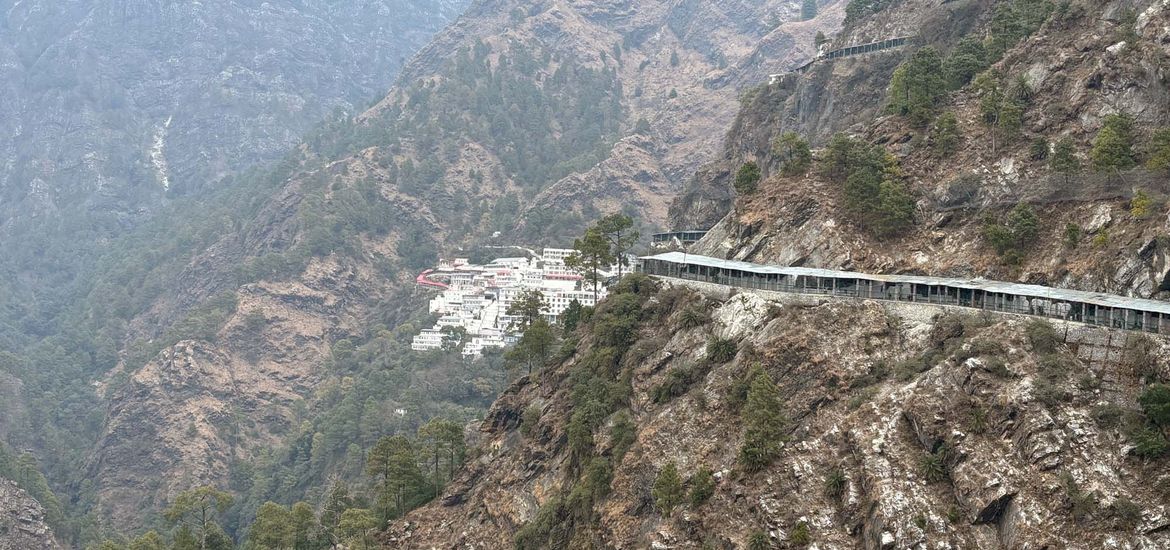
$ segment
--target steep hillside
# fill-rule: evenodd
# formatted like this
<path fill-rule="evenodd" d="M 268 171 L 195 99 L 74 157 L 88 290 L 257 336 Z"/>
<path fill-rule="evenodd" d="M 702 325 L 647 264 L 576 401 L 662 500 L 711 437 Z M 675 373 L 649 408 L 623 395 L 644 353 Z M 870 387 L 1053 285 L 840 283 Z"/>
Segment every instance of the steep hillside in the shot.
<path fill-rule="evenodd" d="M 330 113 L 360 111 L 386 90 L 407 58 L 461 11 L 465 1 L 280 2 L 56 2 L 0 0 L 0 257 L 0 436 L 17 448 L 31 450 L 59 493 L 76 503 L 69 521 L 82 525 L 84 511 L 92 506 L 82 464 L 101 428 L 105 409 L 91 384 L 119 361 L 126 319 L 170 284 L 164 275 L 143 284 L 144 273 L 173 273 L 195 253 L 232 227 L 223 220 L 249 217 L 274 178 L 256 169 L 281 159 Z M 63 528 L 60 540 L 70 541 L 72 534 Z"/>
<path fill-rule="evenodd" d="M 631 207 L 649 225 L 663 224 L 668 197 L 714 147 L 733 114 L 737 90 L 808 57 L 816 30 L 835 26 L 841 7 L 829 3 L 813 21 L 785 24 L 800 11 L 794 3 L 670 3 L 550 2 L 478 2 L 414 58 L 387 96 L 358 118 L 330 117 L 275 173 L 232 202 L 248 214 L 219 207 L 207 221 L 181 227 L 192 238 L 167 245 L 175 252 L 159 261 L 110 263 L 84 303 L 120 316 L 119 362 L 98 388 L 110 404 L 99 441 L 85 464 L 100 511 L 120 525 L 142 526 L 141 505 L 163 506 L 183 488 L 207 482 L 249 493 L 239 521 L 246 523 L 260 502 L 319 496 L 323 480 L 341 475 L 351 479 L 372 434 L 409 432 L 439 413 L 468 420 L 488 402 L 503 380 L 497 363 L 432 369 L 440 359 L 404 352 L 401 341 L 421 303 L 408 285 L 416 271 L 433 264 L 438 252 L 486 243 L 496 231 L 518 240 L 562 244 L 599 212 Z M 298 445 L 319 435 L 328 449 L 308 466 Z M 265 486 L 241 476 L 251 467 L 294 482 Z M 339 357 L 336 345 L 343 340 L 366 354 L 351 364 Z M 408 401 L 410 413 L 402 423 L 386 414 Z M 137 235 L 126 257 L 137 258 L 134 246 L 150 245 L 151 239 Z M 384 362 L 402 370 L 389 379 L 377 367 Z M 358 395 L 339 398 L 351 385 L 361 386 Z M 119 281 L 141 281 L 129 293 Z M 361 437 L 344 430 L 361 423 Z M 279 444 L 288 445 L 274 456 L 265 454 Z M 142 483 L 145 476 L 166 480 L 156 484 Z"/>
<path fill-rule="evenodd" d="M 480 426 L 481 453 L 464 467 L 440 499 L 394 523 L 381 540 L 390 547 L 839 548 L 1153 548 L 1167 546 L 1167 420 L 1163 411 L 1167 340 L 1000 315 L 968 316 L 936 307 L 762 296 L 697 285 L 665 288 L 634 277 L 598 308 L 545 369 L 510 386 Z M 1166 169 L 1170 167 L 1170 107 L 1166 103 L 1170 7 L 1164 2 L 1090 4 L 1020 1 L 946 2 L 850 2 L 843 27 L 823 51 L 910 35 L 906 46 L 820 61 L 746 92 L 719 159 L 702 167 L 669 212 L 675 229 L 714 227 L 692 252 L 759 262 L 897 273 L 978 276 L 1153 297 L 1166 288 Z"/>
<path fill-rule="evenodd" d="M 960 3 L 925 9 L 910 2 L 892 4 L 878 15 L 912 19 L 935 31 L 911 47 L 816 64 L 808 75 L 757 90 L 735 126 L 724 161 L 705 170 L 706 178 L 675 206 L 676 225 L 720 221 L 695 251 L 756 261 L 880 271 L 973 275 L 1146 296 L 1162 292 L 1168 266 L 1159 236 L 1165 234 L 1166 178 L 1155 136 L 1170 124 L 1167 63 L 1170 59 L 1166 26 L 1170 14 L 1163 3 L 1145 2 L 1128 9 L 1117 2 L 1101 7 L 1022 2 Z M 901 185 L 914 203 L 903 229 L 883 232 L 867 212 L 883 208 L 878 197 L 850 196 L 849 167 L 834 164 L 859 143 L 876 145 L 893 166 L 884 177 Z M 909 67 L 929 45 L 938 55 L 947 90 L 931 102 L 926 123 L 896 113 L 885 93 L 900 62 Z M 830 125 L 816 123 L 802 97 L 832 95 L 845 87 L 864 99 L 871 116 L 860 121 L 835 116 Z M 813 165 L 787 174 L 771 140 L 791 130 L 823 147 Z M 734 193 L 730 188 L 733 173 L 749 159 L 758 162 L 765 174 L 757 192 Z M 1101 135 L 1116 135 L 1114 128 L 1123 128 L 1114 163 L 1098 157 L 1110 151 Z M 863 32 L 876 37 L 867 20 L 848 28 L 836 39 Z M 831 141 L 827 135 L 845 130 L 859 139 Z M 931 22 L 956 9 L 949 27 Z M 1028 227 L 1011 235 L 1013 220 L 1023 220 Z M 1021 26 L 1011 33 L 1001 29 L 1007 19 Z M 943 135 L 939 122 L 949 117 L 952 123 Z M 982 58 L 963 67 L 975 51 Z M 854 87 L 863 76 L 871 85 Z"/>
<path fill-rule="evenodd" d="M 42 507 L 12 482 L 6 479 L 0 478 L 0 550 L 53 550 L 61 547 L 54 538 L 53 534 L 44 521 L 44 513 Z"/>
<path fill-rule="evenodd" d="M 37 217 L 73 215 L 96 209 L 106 219 L 132 222 L 167 196 L 190 194 L 259 163 L 278 159 L 335 107 L 351 111 L 386 90 L 403 61 L 460 12 L 462 1 L 283 2 L 221 2 L 212 4 L 143 1 L 67 3 L 5 0 L 0 3 L 0 75 L 7 89 L 0 124 L 0 200 L 6 232 Z"/>
<path fill-rule="evenodd" d="M 1053 328 L 1011 316 L 966 316 L 943 308 L 801 298 L 771 301 L 749 293 L 731 296 L 718 287 L 652 289 L 639 282 L 637 294 L 620 294 L 598 308 L 589 327 L 574 336 L 554 365 L 513 385 L 493 407 L 481 428 L 482 453 L 459 474 L 441 499 L 392 526 L 382 541 L 395 548 L 462 547 L 765 548 L 814 546 L 824 548 L 1037 548 L 1160 547 L 1170 542 L 1166 530 L 1170 482 L 1164 458 L 1151 462 L 1134 455 L 1142 424 L 1133 404 L 1143 377 L 1165 379 L 1170 373 L 1145 367 L 1164 363 L 1167 341 L 1132 340 L 1121 361 L 1100 362 L 1100 344 L 1125 341 L 1125 335 L 1074 326 Z M 677 467 L 676 492 L 668 491 L 661 472 Z M 768 460 L 745 460 L 747 449 L 766 452 Z"/>
<path fill-rule="evenodd" d="M 203 200 L 218 189 L 250 186 L 257 177 L 248 170 L 280 160 L 330 113 L 360 111 L 387 89 L 405 59 L 458 14 L 465 1 L 278 2 L 56 2 L 4 0 L 0 5 L 0 166 L 0 325 L 36 339 L 65 330 L 62 318 L 99 259 L 112 253 L 109 241 L 189 198 Z"/>

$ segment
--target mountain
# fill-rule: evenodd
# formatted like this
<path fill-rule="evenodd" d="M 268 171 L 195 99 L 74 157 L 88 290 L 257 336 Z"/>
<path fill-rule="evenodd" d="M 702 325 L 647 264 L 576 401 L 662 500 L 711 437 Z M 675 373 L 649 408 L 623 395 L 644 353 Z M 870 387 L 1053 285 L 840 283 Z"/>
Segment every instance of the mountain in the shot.
<path fill-rule="evenodd" d="M 162 2 L 146 0 L 123 2 L 47 2 L 23 0 L 0 2 L 0 75 L 6 86 L 0 126 L 0 217 L 7 232 L 45 216 L 58 223 L 72 215 L 91 214 L 104 223 L 133 225 L 168 197 L 197 193 L 253 166 L 279 159 L 334 108 L 351 112 L 385 91 L 405 60 L 462 10 L 462 1 L 264 2 Z"/>
<path fill-rule="evenodd" d="M 1165 337 L 932 306 L 771 295 L 716 285 L 630 278 L 617 286 L 541 371 L 515 381 L 493 405 L 476 435 L 482 452 L 462 468 L 438 499 L 393 523 L 379 538 L 386 547 L 421 548 L 473 545 L 484 548 L 927 548 L 1161 547 L 1166 541 L 1168 422 L 1159 412 L 1168 379 Z M 1170 37 L 1165 2 L 1098 4 L 1020 0 L 949 2 L 854 0 L 824 52 L 907 37 L 896 46 L 852 55 L 824 55 L 803 69 L 745 91 L 719 156 L 699 169 L 669 210 L 675 229 L 712 229 L 687 252 L 767 264 L 1016 281 L 1142 297 L 1165 293 L 1166 176 L 1170 147 L 1166 84 Z"/>
<path fill-rule="evenodd" d="M 815 32 L 837 25 L 842 7 L 828 2 L 816 19 L 800 22 L 794 2 L 476 2 L 411 59 L 385 97 L 357 116 L 333 113 L 269 171 L 256 171 L 197 195 L 177 195 L 154 216 L 106 245 L 49 316 L 13 294 L 15 326 L 53 335 L 32 340 L 13 368 L 27 387 L 52 387 L 67 400 L 38 399 L 19 432 L 38 447 L 83 450 L 85 459 L 51 460 L 50 472 L 82 472 L 68 486 L 101 523 L 132 531 L 160 524 L 156 513 L 186 488 L 206 483 L 229 488 L 240 496 L 227 527 L 240 535 L 263 502 L 318 499 L 331 481 L 364 479 L 361 458 L 381 433 L 411 433 L 432 418 L 477 419 L 506 380 L 498 358 L 473 363 L 409 353 L 405 348 L 424 303 L 409 283 L 443 251 L 453 253 L 507 240 L 564 244 L 601 211 L 628 209 L 638 214 L 647 230 L 665 224 L 666 206 L 695 168 L 714 153 L 742 90 L 811 56 Z M 80 415 L 65 436 L 36 428 L 38 419 L 96 407 L 105 414 Z"/>
<path fill-rule="evenodd" d="M 1008 5 L 972 3 L 918 10 L 911 21 L 888 9 L 844 29 L 832 44 L 845 45 L 905 34 L 912 28 L 932 28 L 917 45 L 939 53 L 940 67 L 964 83 L 949 83 L 930 108 L 935 117 L 954 116 L 953 143 L 941 151 L 937 123 L 924 127 L 892 113 L 883 94 L 907 52 L 898 49 L 818 64 L 804 77 L 758 90 L 731 132 L 723 160 L 705 168 L 699 181 L 674 204 L 676 226 L 706 223 L 714 229 L 694 250 L 698 253 L 764 262 L 877 271 L 988 277 L 1147 297 L 1162 293 L 1168 267 L 1158 237 L 1164 230 L 1160 215 L 1133 209 L 1132 199 L 1158 201 L 1166 193 L 1164 172 L 1143 164 L 1158 153 L 1143 143 L 1169 125 L 1165 36 L 1159 25 L 1167 16 L 1158 3 L 1132 10 L 1110 3 L 1100 14 L 1082 8 L 1023 2 Z M 796 131 L 832 155 L 831 135 L 846 131 L 866 143 L 879 145 L 895 159 L 900 180 L 912 196 L 914 222 L 906 231 L 882 235 L 862 211 L 877 204 L 851 204 L 843 177 L 817 169 L 786 177 L 770 140 L 784 131 Z M 1130 129 L 1120 166 L 1096 165 L 1094 149 L 1103 128 L 1119 121 Z M 994 242 L 987 230 L 1011 224 L 1008 212 L 1017 206 L 1043 221 L 1021 242 Z M 1016 24 L 998 57 L 980 44 L 984 57 L 963 69 L 960 65 L 977 38 L 993 34 L 996 20 Z M 737 169 L 752 160 L 765 171 L 758 193 L 737 195 L 730 184 Z M 1065 143 L 1074 168 L 1062 171 L 1052 164 L 1060 142 Z M 850 116 L 819 118 L 826 105 L 847 105 Z M 1016 113 L 1010 126 L 993 122 L 1005 107 Z M 1044 62 L 1032 57 L 1032 51 L 1051 52 Z M 1021 99 L 995 102 L 996 97 L 1015 93 Z M 973 73 L 990 69 L 982 81 Z M 691 204 L 713 205 L 705 211 Z"/>
<path fill-rule="evenodd" d="M 36 339 L 60 332 L 62 310 L 78 298 L 93 265 L 105 257 L 112 239 L 123 236 L 185 199 L 202 200 L 214 193 L 246 185 L 249 179 L 282 158 L 330 114 L 359 111 L 387 89 L 405 60 L 462 10 L 463 1 L 255 2 L 70 1 L 6 0 L 0 4 L 0 168 L 0 309 L 13 330 Z"/>
<path fill-rule="evenodd" d="M 12 482 L 6 479 L 0 478 L 0 550 L 53 550 L 61 547 L 54 537 L 44 518 L 44 511 L 40 504 Z"/>
<path fill-rule="evenodd" d="M 413 278 L 441 255 L 488 257 L 507 244 L 566 244 L 603 213 L 632 213 L 643 233 L 661 227 L 710 230 L 694 252 L 766 263 L 1004 279 L 1149 296 L 1166 280 L 1159 225 L 1164 214 L 1166 17 L 1164 3 L 1094 5 L 1027 0 L 848 2 L 672 2 L 479 0 L 414 56 L 384 96 L 359 113 L 331 113 L 273 166 L 161 204 L 158 213 L 107 242 L 51 308 L 0 287 L 8 392 L 21 394 L 2 430 L 38 458 L 96 536 L 175 528 L 160 513 L 207 485 L 235 496 L 215 517 L 227 535 L 256 546 L 285 527 L 321 544 L 369 545 L 371 533 L 392 547 L 771 547 L 775 545 L 877 548 L 1165 545 L 1165 426 L 1156 406 L 1165 368 L 1161 340 L 998 316 L 965 316 L 940 308 L 774 298 L 629 277 L 574 327 L 559 327 L 544 369 L 521 376 L 509 355 L 466 360 L 456 352 L 413 353 L 409 338 L 432 320 Z"/>
<path fill-rule="evenodd" d="M 81 496 L 82 464 L 101 427 L 104 411 L 92 383 L 116 364 L 124 322 L 107 307 L 131 307 L 125 298 L 154 295 L 127 279 L 109 282 L 117 288 L 113 294 L 89 293 L 111 265 L 149 270 L 167 253 L 191 244 L 184 229 L 142 236 L 169 223 L 176 211 L 197 203 L 190 217 L 211 227 L 224 219 L 203 220 L 213 207 L 230 201 L 221 196 L 243 193 L 329 116 L 362 110 L 386 91 L 406 59 L 463 10 L 462 1 L 384 2 L 56 2 L 0 1 L 0 240 L 0 437 L 33 454 L 64 501 L 77 503 L 70 519 L 79 524 L 91 504 Z M 60 529 L 59 540 L 79 544 L 66 529 Z M 248 205 L 233 205 L 226 210 L 243 213 Z"/>
<path fill-rule="evenodd" d="M 786 301 L 675 285 L 660 290 L 646 284 L 636 293 L 612 297 L 595 311 L 595 321 L 572 339 L 576 352 L 506 390 L 480 427 L 481 455 L 461 469 L 440 499 L 393 524 L 380 540 L 390 548 L 425 548 L 474 544 L 482 548 L 639 547 L 741 548 L 762 537 L 764 547 L 893 548 L 944 545 L 966 548 L 1065 546 L 1094 547 L 1114 540 L 1139 547 L 1164 545 L 1165 457 L 1152 463 L 1133 456 L 1119 440 L 1129 424 L 1110 415 L 1127 415 L 1134 386 L 1116 373 L 1116 364 L 1090 363 L 1042 321 L 1038 325 L 1007 317 L 981 318 L 934 306 L 896 309 L 872 302 L 827 301 L 794 296 Z M 744 465 L 753 422 L 760 423 L 756 382 L 775 391 L 774 459 L 764 466 Z M 659 500 L 661 471 L 676 466 L 680 482 L 672 514 Z M 614 349 L 613 319 L 632 321 L 637 328 Z M 1084 329 L 1068 341 L 1102 342 L 1103 329 Z"/>

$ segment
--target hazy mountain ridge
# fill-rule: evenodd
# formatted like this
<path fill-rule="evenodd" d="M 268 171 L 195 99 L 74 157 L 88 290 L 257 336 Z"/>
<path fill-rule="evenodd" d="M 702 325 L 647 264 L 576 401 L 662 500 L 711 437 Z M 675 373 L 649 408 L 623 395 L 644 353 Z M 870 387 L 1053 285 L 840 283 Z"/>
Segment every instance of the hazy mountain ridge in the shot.
<path fill-rule="evenodd" d="M 1 432 L 20 449 L 30 451 L 64 500 L 74 500 L 70 528 L 83 524 L 92 502 L 80 478 L 82 460 L 101 426 L 100 400 L 90 383 L 117 363 L 128 316 L 171 282 L 169 269 L 226 230 L 223 221 L 246 216 L 264 184 L 254 168 L 282 159 L 333 110 L 360 111 L 385 91 L 406 59 L 459 13 L 465 1 L 280 2 L 40 1 L 0 1 L 0 252 L 0 348 L 0 382 L 5 400 Z M 57 534 L 63 542 L 77 535 L 65 529 Z M 184 220 L 175 220 L 177 210 L 188 212 Z M 95 528 L 84 536 L 100 536 Z"/>
<path fill-rule="evenodd" d="M 111 405 L 101 440 L 87 463 L 104 511 L 120 523 L 134 522 L 141 501 L 166 502 L 181 485 L 144 487 L 127 473 L 140 463 L 160 464 L 166 472 L 201 472 L 186 482 L 227 484 L 225 465 L 252 459 L 282 437 L 294 437 L 297 399 L 313 407 L 320 392 L 343 383 L 341 376 L 328 370 L 334 341 L 364 342 L 378 335 L 368 327 L 372 315 L 392 326 L 411 314 L 404 311 L 385 317 L 386 306 L 400 303 L 414 272 L 432 263 L 438 251 L 487 240 L 496 229 L 508 233 L 531 196 L 563 175 L 591 169 L 644 116 L 659 133 L 652 163 L 666 163 L 676 179 L 699 162 L 733 113 L 737 79 L 758 82 L 770 68 L 756 61 L 741 70 L 733 62 L 758 50 L 751 35 L 737 37 L 727 51 L 692 51 L 672 37 L 678 6 L 652 4 L 478 2 L 414 58 L 387 97 L 357 119 L 331 118 L 288 160 L 253 217 L 236 221 L 237 227 L 197 253 L 175 276 L 176 292 L 163 292 L 128 323 L 128 360 L 107 380 Z M 182 371 L 206 368 L 231 370 L 273 386 L 267 391 L 217 394 L 211 407 L 195 414 L 193 433 L 204 435 L 194 456 L 181 451 L 192 424 L 150 410 L 184 410 L 188 398 L 206 391 Z M 691 13 L 682 20 L 683 38 L 709 34 L 713 27 L 760 34 L 773 27 L 756 21 L 771 13 L 777 22 L 796 13 L 790 2 L 729 6 L 714 20 Z M 612 208 L 613 197 L 587 188 L 563 191 L 583 209 L 544 209 L 557 217 L 534 227 L 553 228 L 539 240 L 561 244 L 600 208 Z M 777 66 L 808 56 L 814 25 L 776 26 Z M 678 185 L 665 176 L 648 187 L 656 202 L 634 207 L 661 224 L 665 201 Z M 221 435 L 231 409 L 252 427 L 253 439 L 231 440 Z M 618 195 L 633 197 L 646 182 L 621 175 Z M 267 328 L 248 338 L 239 338 L 249 319 L 263 319 Z M 331 468 L 344 462 L 345 448 L 322 463 Z M 684 78 L 670 78 L 674 51 Z M 174 332 L 166 327 L 205 327 L 198 332 Z M 481 399 L 478 389 L 463 398 L 469 406 Z M 673 87 L 680 99 L 672 105 L 665 100 Z M 723 74 L 735 76 L 721 83 L 708 77 Z M 193 467 L 208 458 L 219 467 Z M 155 452 L 168 456 L 163 462 L 148 458 Z M 827 11 L 824 26 L 840 13 Z M 167 381 L 150 374 L 166 370 Z M 150 429 L 124 430 L 141 423 Z M 702 115 L 689 119 L 691 106 Z"/>
<path fill-rule="evenodd" d="M 195 193 L 253 165 L 278 158 L 299 142 L 303 134 L 336 107 L 352 111 L 388 86 L 401 62 L 460 11 L 463 1 L 379 1 L 348 3 L 157 2 L 153 1 L 49 3 L 23 0 L 0 9 L 0 67 L 8 89 L 0 129 L 0 151 L 5 151 L 0 187 L 6 232 L 34 217 L 83 214 L 130 224 L 169 196 Z"/>

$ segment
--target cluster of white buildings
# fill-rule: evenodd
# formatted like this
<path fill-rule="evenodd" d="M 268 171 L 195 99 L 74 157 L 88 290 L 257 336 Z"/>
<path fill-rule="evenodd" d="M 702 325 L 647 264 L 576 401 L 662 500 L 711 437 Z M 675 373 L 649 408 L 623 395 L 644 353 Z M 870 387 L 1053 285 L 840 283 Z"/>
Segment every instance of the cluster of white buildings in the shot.
<path fill-rule="evenodd" d="M 435 326 L 424 330 L 413 338 L 412 349 L 416 351 L 438 350 L 443 348 L 445 338 L 451 339 L 454 333 L 463 332 L 463 356 L 481 356 L 485 348 L 500 348 L 516 342 L 521 334 L 513 329 L 515 318 L 506 314 L 509 308 L 525 291 L 540 290 L 547 306 L 543 312 L 549 323 L 555 323 L 574 300 L 585 306 L 593 306 L 595 302 L 592 283 L 586 282 L 581 274 L 565 265 L 565 259 L 576 251 L 569 249 L 545 248 L 538 257 L 502 257 L 483 265 L 471 264 L 467 259 L 443 260 L 438 267 L 419 276 L 419 284 L 441 289 L 441 293 L 430 301 L 429 311 L 440 316 Z M 597 298 L 605 298 L 605 286 L 599 285 Z M 601 274 L 608 277 L 612 270 L 607 270 Z"/>

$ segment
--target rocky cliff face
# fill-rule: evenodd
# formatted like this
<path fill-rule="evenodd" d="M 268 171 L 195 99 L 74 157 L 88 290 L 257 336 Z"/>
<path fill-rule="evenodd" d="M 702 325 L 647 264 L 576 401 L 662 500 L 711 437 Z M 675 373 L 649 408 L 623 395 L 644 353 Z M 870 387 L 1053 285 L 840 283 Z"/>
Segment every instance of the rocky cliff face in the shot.
<path fill-rule="evenodd" d="M 750 543 L 787 548 L 1157 548 L 1169 545 L 1166 460 L 1138 456 L 1142 418 L 1135 399 L 1146 382 L 1170 378 L 1165 366 L 1170 343 L 1161 338 L 998 315 L 967 316 L 939 308 L 759 295 L 691 284 L 632 299 L 619 293 L 599 307 L 591 324 L 573 337 L 550 367 L 515 384 L 498 400 L 481 426 L 482 454 L 466 466 L 441 499 L 393 524 L 382 541 L 393 548 L 482 547 L 744 548 Z M 747 94 L 719 159 L 699 170 L 687 193 L 670 207 L 671 224 L 680 229 L 715 227 L 692 251 L 717 256 L 788 265 L 990 277 L 1147 296 L 1159 293 L 1166 278 L 1164 176 L 1137 169 L 1117 175 L 1082 172 L 1066 179 L 1028 149 L 1038 139 L 1071 138 L 1081 162 L 1106 114 L 1126 112 L 1146 129 L 1166 126 L 1167 3 L 1068 5 L 991 67 L 1026 84 L 1029 96 L 1019 135 L 1006 141 L 981 122 L 983 94 L 967 86 L 947 95 L 941 109 L 955 113 L 962 136 L 954 156 L 939 158 L 923 145 L 922 130 L 884 112 L 886 87 L 896 66 L 923 44 L 948 52 L 964 34 L 984 37 L 1001 2 L 928 3 L 909 0 L 878 5 L 880 12 L 852 21 L 830 48 L 912 33 L 919 37 L 913 46 L 824 63 Z M 876 238 L 847 215 L 840 183 L 816 170 L 782 176 L 771 140 L 784 131 L 797 131 L 819 147 L 835 132 L 848 132 L 890 154 L 917 200 L 913 226 L 897 237 Z M 737 454 L 746 437 L 744 393 L 757 367 L 774 379 L 783 403 L 786 436 L 778 458 L 760 472 L 748 471 Z M 1038 218 L 1035 242 L 1016 263 L 1002 259 L 985 239 L 986 227 L 1020 202 L 1032 205 Z M 662 513 L 653 486 L 668 464 L 677 465 L 685 490 L 694 489 L 701 469 L 714 471 L 714 495 Z M 756 192 L 739 197 L 729 188 L 734 171 L 750 159 L 762 166 L 765 176 Z M 1135 208 L 1136 189 L 1156 197 L 1153 215 Z M 630 330 L 613 316 L 639 319 Z M 1137 17 L 1119 16 L 1124 7 L 1134 7 Z"/>
<path fill-rule="evenodd" d="M 1012 49 L 991 69 L 1026 82 L 1031 99 L 1023 116 L 1021 134 L 1005 142 L 981 121 L 980 107 L 983 96 L 971 85 L 950 94 L 942 108 L 955 113 L 962 138 L 955 155 L 939 159 L 903 118 L 878 112 L 885 103 L 883 91 L 895 66 L 913 50 L 892 50 L 816 65 L 809 74 L 758 90 L 730 135 L 724 161 L 705 168 L 689 193 L 673 205 L 674 225 L 717 224 L 695 252 L 759 261 L 865 270 L 923 272 L 1022 280 L 1148 297 L 1160 292 L 1167 268 L 1158 236 L 1167 230 L 1164 207 L 1148 215 L 1132 216 L 1129 201 L 1137 191 L 1160 198 L 1168 191 L 1165 176 L 1139 168 L 1120 175 L 1089 170 L 1088 147 L 1106 115 L 1119 112 L 1131 115 L 1143 133 L 1166 125 L 1170 98 L 1166 97 L 1167 8 L 1157 1 L 1137 7 L 1141 17 L 1121 22 L 1119 5 L 1111 4 L 1098 16 L 1077 11 L 1052 16 L 1040 30 Z M 840 184 L 815 169 L 800 177 L 781 176 L 769 140 L 783 131 L 797 131 L 822 144 L 830 132 L 845 131 L 882 146 L 895 157 L 917 199 L 916 226 L 898 238 L 874 238 L 848 219 Z M 982 30 L 995 4 L 925 7 L 910 2 L 897 4 L 878 15 L 915 20 L 933 32 L 922 39 L 945 53 L 963 33 Z M 1005 265 L 982 236 L 986 222 L 1021 202 L 1033 205 L 1042 220 L 1036 242 L 1065 244 L 1037 248 L 1024 255 L 1019 266 Z M 1083 170 L 1067 176 L 1053 172 L 1046 158 L 1037 158 L 1031 146 L 1041 139 L 1050 146 L 1063 137 L 1074 142 Z M 759 194 L 733 198 L 729 175 L 747 160 L 758 160 L 767 175 Z M 847 116 L 817 117 L 834 106 L 804 100 L 808 95 L 860 102 Z M 859 41 L 884 35 L 867 22 L 845 32 Z M 1124 51 L 1116 47 L 1119 34 L 1132 31 L 1134 45 Z M 1070 243 L 1064 234 L 1071 225 L 1085 232 L 1080 244 Z M 936 23 L 951 9 L 959 10 L 950 26 Z M 1037 51 L 1047 52 L 1042 61 L 1032 54 Z"/>
<path fill-rule="evenodd" d="M 588 513 L 565 511 L 575 541 L 589 540 L 596 547 L 743 548 L 752 533 L 764 532 L 771 547 L 874 548 L 1154 548 L 1167 544 L 1169 478 L 1162 467 L 1131 456 L 1132 443 L 1102 411 L 1131 409 L 1137 380 L 1114 360 L 1100 361 L 1111 344 L 1123 348 L 1126 335 L 1075 327 L 1058 327 L 1055 346 L 1035 336 L 1027 321 L 1009 316 L 962 317 L 941 308 L 738 295 L 729 296 L 725 288 L 701 287 L 663 291 L 644 304 L 637 339 L 620 362 L 619 380 L 630 381 L 629 405 L 603 420 L 593 438 L 596 454 L 612 464 L 612 483 Z M 602 343 L 585 336 L 570 358 L 514 386 L 495 404 L 482 427 L 483 455 L 467 466 L 442 499 L 394 525 L 384 540 L 392 547 L 420 548 L 473 545 L 483 548 L 511 548 L 520 527 L 541 522 L 549 509 L 576 510 L 573 498 L 590 477 L 577 478 L 573 455 L 577 371 L 591 369 Z M 760 472 L 748 473 L 736 457 L 744 436 L 742 392 L 753 367 L 760 367 L 776 381 L 784 404 L 787 433 L 779 459 Z M 668 463 L 676 464 L 684 482 L 702 467 L 715 472 L 715 491 L 707 503 L 683 505 L 667 518 L 655 510 L 651 491 L 656 475 Z M 613 427 L 626 414 L 635 428 L 628 451 L 618 454 Z M 738 350 L 732 360 L 711 364 L 711 342 L 733 340 Z M 696 327 L 689 309 L 710 311 L 710 323 Z M 539 421 L 519 430 L 531 407 L 539 411 Z M 1160 339 L 1152 349 L 1161 358 L 1168 344 Z"/>
<path fill-rule="evenodd" d="M 320 369 L 334 341 L 360 332 L 360 323 L 380 293 L 372 284 L 370 273 L 329 260 L 312 263 L 298 281 L 250 284 L 238 290 L 234 313 L 210 340 L 184 340 L 166 348 L 145 366 L 129 374 L 129 380 L 104 390 L 110 406 L 105 425 L 87 466 L 105 514 L 117 525 L 138 526 L 142 509 L 152 510 L 164 508 L 179 492 L 204 483 L 227 487 L 232 465 L 266 449 L 277 448 L 302 419 L 293 410 L 318 389 L 325 375 Z M 345 304 L 355 294 L 369 297 L 371 303 Z M 405 301 L 416 308 L 417 302 Z"/>
<path fill-rule="evenodd" d="M 0 478 L 0 550 L 55 550 L 61 548 L 49 527 L 45 524 L 43 508 L 24 491 L 8 480 Z"/>
<path fill-rule="evenodd" d="M 649 125 L 615 144 L 602 162 L 589 171 L 575 174 L 557 182 L 533 201 L 522 224 L 528 227 L 532 214 L 548 210 L 587 213 L 597 209 L 606 212 L 626 208 L 657 228 L 669 225 L 667 207 L 702 163 L 718 156 L 725 130 L 734 119 L 741 92 L 766 80 L 769 74 L 785 72 L 815 55 L 813 40 L 818 31 L 830 32 L 838 26 L 843 15 L 843 2 L 822 2 L 817 18 L 800 22 L 794 2 L 720 3 L 685 2 L 681 3 L 639 6 L 636 13 L 620 17 L 598 17 L 599 7 L 585 20 L 599 27 L 592 34 L 605 37 L 626 47 L 619 68 L 630 126 L 642 119 Z"/>

